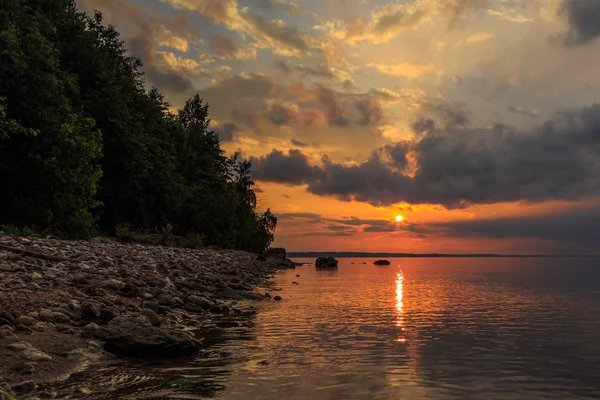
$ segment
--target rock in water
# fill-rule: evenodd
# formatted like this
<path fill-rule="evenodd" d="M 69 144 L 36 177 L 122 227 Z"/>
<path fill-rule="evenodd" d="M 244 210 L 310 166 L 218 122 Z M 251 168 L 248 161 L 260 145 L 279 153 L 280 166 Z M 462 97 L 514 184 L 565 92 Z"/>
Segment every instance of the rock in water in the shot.
<path fill-rule="evenodd" d="M 318 257 L 316 260 L 315 265 L 316 269 L 337 269 L 338 267 L 338 260 L 332 257 Z"/>
<path fill-rule="evenodd" d="M 378 260 L 374 262 L 374 265 L 389 265 L 391 264 L 390 261 L 386 260 Z"/>
<path fill-rule="evenodd" d="M 106 328 L 100 329 L 96 334 L 96 338 L 105 342 L 105 350 L 119 356 L 142 358 L 174 357 L 195 354 L 200 350 L 200 343 L 187 333 L 173 329 L 154 327 L 146 316 L 139 315 L 137 316 L 120 316 L 111 321 Z"/>

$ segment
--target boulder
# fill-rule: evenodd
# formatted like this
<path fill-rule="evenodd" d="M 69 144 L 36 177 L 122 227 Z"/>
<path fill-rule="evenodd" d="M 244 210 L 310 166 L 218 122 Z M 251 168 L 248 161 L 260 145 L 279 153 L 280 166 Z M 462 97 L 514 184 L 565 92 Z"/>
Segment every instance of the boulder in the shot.
<path fill-rule="evenodd" d="M 318 257 L 316 260 L 315 265 L 316 269 L 337 269 L 338 267 L 338 260 L 332 257 Z"/>
<path fill-rule="evenodd" d="M 200 343 L 187 333 L 173 329 L 155 327 L 147 317 L 142 315 L 119 316 L 111 321 L 106 328 L 102 328 L 95 332 L 96 338 L 105 342 L 105 350 L 118 356 L 141 358 L 175 357 L 196 354 L 200 349 Z"/>
<path fill-rule="evenodd" d="M 273 258 L 279 260 L 285 260 L 286 258 L 287 253 L 285 248 L 270 248 L 265 251 L 264 251 L 262 255 L 266 258 Z"/>
<path fill-rule="evenodd" d="M 373 263 L 375 265 L 389 265 L 391 264 L 390 261 L 386 260 L 378 260 Z"/>

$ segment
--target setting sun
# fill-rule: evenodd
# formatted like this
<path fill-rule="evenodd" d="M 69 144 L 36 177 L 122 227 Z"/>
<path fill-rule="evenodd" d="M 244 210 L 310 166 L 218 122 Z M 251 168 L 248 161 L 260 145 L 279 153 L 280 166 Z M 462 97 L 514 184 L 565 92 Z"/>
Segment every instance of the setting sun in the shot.
<path fill-rule="evenodd" d="M 397 215 L 395 219 L 396 219 L 397 222 L 402 222 L 403 220 L 403 216 L 399 215 Z"/>

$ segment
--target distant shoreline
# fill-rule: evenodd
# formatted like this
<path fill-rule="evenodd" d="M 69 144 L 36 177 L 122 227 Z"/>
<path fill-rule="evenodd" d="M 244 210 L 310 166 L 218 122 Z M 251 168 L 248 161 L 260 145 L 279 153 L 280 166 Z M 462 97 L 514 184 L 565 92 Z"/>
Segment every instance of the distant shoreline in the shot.
<path fill-rule="evenodd" d="M 375 253 L 353 252 L 288 252 L 287 255 L 290 258 L 312 258 L 329 256 L 339 258 L 598 258 L 600 255 L 554 255 L 534 254 L 533 255 L 519 254 L 453 254 L 433 253 L 429 254 L 407 253 Z"/>

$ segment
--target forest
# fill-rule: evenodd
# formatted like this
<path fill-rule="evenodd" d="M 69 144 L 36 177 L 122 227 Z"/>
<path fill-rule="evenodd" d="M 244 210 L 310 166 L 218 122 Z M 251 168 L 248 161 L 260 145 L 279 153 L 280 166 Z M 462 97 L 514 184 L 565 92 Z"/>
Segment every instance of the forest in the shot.
<path fill-rule="evenodd" d="M 182 110 L 175 113 L 157 87 L 148 87 L 142 72 L 143 60 L 129 54 L 117 29 L 103 24 L 102 14 L 88 15 L 77 9 L 73 0 L 1 0 L 0 5 L 0 227 L 26 227 L 36 232 L 67 238 L 89 238 L 95 235 L 115 235 L 121 230 L 148 233 L 171 232 L 176 235 L 197 238 L 202 244 L 261 253 L 272 242 L 277 219 L 269 210 L 261 214 L 257 212 L 257 200 L 250 163 L 241 159 L 239 154 L 227 156 L 220 146 L 218 134 L 211 130 L 208 105 L 197 95 L 188 100 Z"/>

